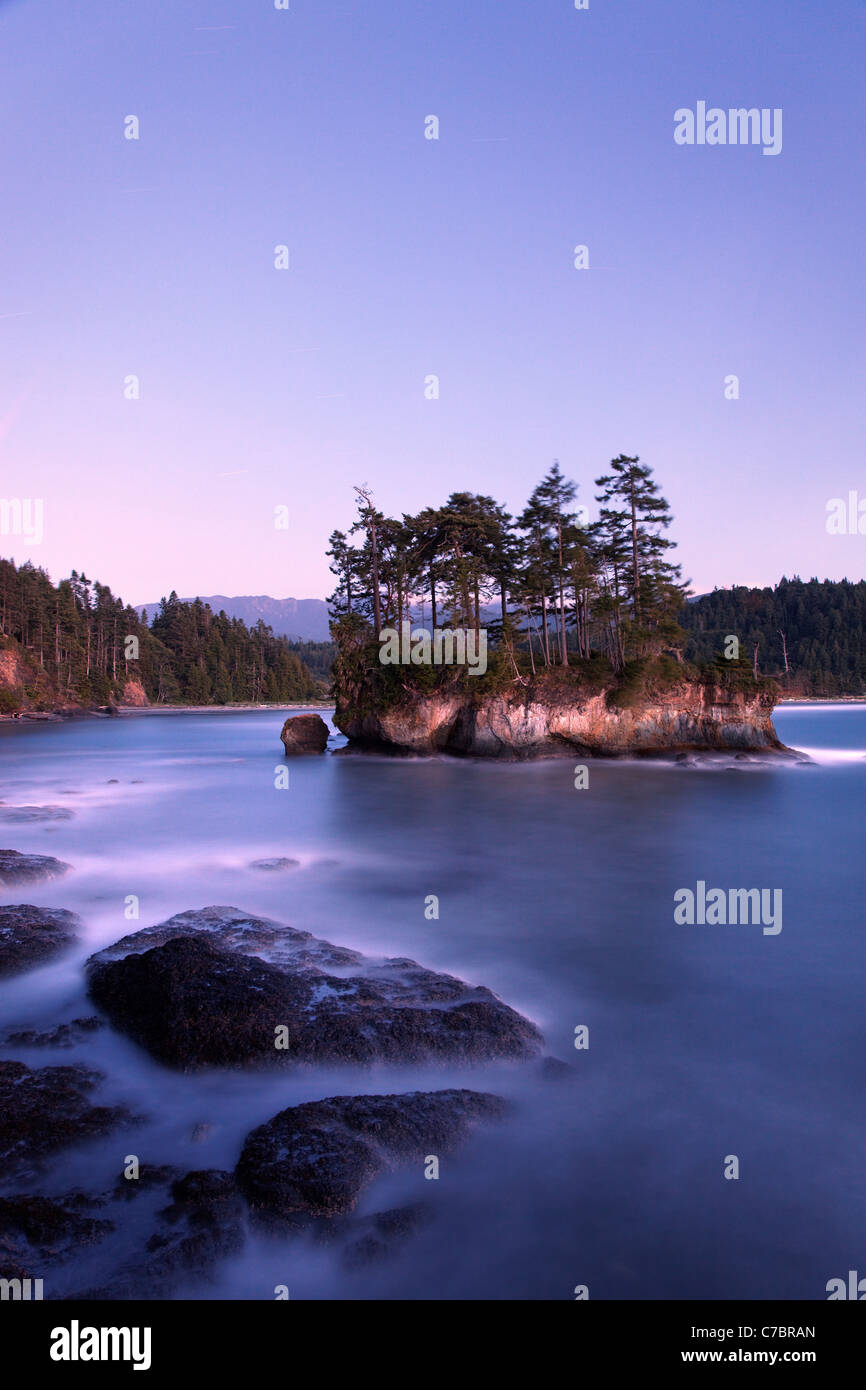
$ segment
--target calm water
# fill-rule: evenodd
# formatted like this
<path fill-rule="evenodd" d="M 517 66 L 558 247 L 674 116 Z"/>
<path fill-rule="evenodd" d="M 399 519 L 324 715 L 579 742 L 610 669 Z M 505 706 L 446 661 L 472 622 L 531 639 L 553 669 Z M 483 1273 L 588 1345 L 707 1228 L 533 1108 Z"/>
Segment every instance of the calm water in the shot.
<path fill-rule="evenodd" d="M 1 793 L 7 805 L 54 803 L 76 812 L 68 822 L 0 825 L 0 846 L 57 855 L 75 866 L 66 880 L 5 892 L 3 899 L 72 908 L 84 918 L 87 939 L 76 953 L 0 988 L 0 1025 L 44 1026 L 88 1012 L 80 966 L 93 949 L 186 908 L 229 903 L 374 954 L 406 955 L 489 987 L 540 1024 L 551 1052 L 577 1067 L 573 1084 L 548 1083 L 530 1066 L 307 1071 L 294 1075 L 173 1075 L 108 1028 L 74 1050 L 6 1049 L 32 1065 L 84 1060 L 108 1074 L 104 1094 L 149 1114 L 130 1151 L 129 1135 L 58 1158 L 42 1191 L 113 1184 L 126 1152 L 191 1168 L 232 1166 L 248 1130 L 288 1104 L 335 1094 L 464 1085 L 506 1093 L 517 1101 L 513 1120 L 483 1132 L 426 1183 L 420 1171 L 395 1173 L 369 1190 L 361 1210 L 373 1211 L 423 1197 L 434 1207 L 434 1220 L 386 1263 L 352 1274 L 330 1250 L 255 1238 L 206 1285 L 188 1284 L 179 1296 L 272 1299 L 275 1284 L 288 1284 L 292 1298 L 571 1298 L 574 1285 L 587 1284 L 591 1298 L 825 1298 L 826 1281 L 866 1262 L 866 1024 L 863 1005 L 866 706 L 798 706 L 776 711 L 782 741 L 811 753 L 813 765 L 692 768 L 643 763 L 591 763 L 589 790 L 574 790 L 572 760 L 520 765 L 329 756 L 292 762 L 288 791 L 274 788 L 282 714 L 271 711 L 144 715 L 0 730 Z M 783 889 L 783 930 L 766 937 L 759 926 L 677 926 L 672 895 L 700 879 L 710 886 Z M 116 1237 L 52 1279 L 56 1289 L 79 1288 L 151 1228 L 144 1194 Z M 272 876 L 248 868 L 251 859 L 278 855 L 300 859 L 300 868 Z M 572 1047 L 577 1024 L 590 1027 L 589 1051 Z M 124 920 L 124 899 L 140 898 L 140 922 Z M 726 1155 L 740 1158 L 739 1181 L 722 1177 Z M 440 897 L 439 921 L 423 917 L 427 894 Z M 190 1140 L 197 1121 L 213 1126 L 205 1143 Z"/>

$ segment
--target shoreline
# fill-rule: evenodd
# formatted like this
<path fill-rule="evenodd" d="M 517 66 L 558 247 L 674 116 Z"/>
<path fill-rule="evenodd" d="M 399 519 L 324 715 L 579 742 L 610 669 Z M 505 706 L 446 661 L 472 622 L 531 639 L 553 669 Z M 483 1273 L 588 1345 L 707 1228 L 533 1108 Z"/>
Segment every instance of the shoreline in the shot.
<path fill-rule="evenodd" d="M 63 707 L 49 711 L 24 711 L 0 714 L 0 724 L 72 722 L 79 719 L 127 717 L 133 715 L 219 713 L 227 714 L 237 712 L 334 709 L 334 701 L 306 701 L 285 703 L 252 703 L 217 705 L 120 705 L 109 707 L 104 706 L 88 708 Z"/>

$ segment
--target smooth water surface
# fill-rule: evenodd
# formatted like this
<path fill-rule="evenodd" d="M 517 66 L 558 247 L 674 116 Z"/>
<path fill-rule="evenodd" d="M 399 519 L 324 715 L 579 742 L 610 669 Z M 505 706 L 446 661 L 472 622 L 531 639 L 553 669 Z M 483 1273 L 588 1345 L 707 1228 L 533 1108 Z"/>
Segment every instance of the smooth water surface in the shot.
<path fill-rule="evenodd" d="M 289 789 L 276 788 L 281 711 L 164 712 L 52 724 L 0 726 L 0 847 L 53 854 L 75 866 L 64 880 L 3 892 L 2 901 L 69 907 L 84 918 L 86 939 L 70 956 L 0 986 L 0 1026 L 45 1027 L 88 1012 L 80 966 L 90 951 L 183 909 L 228 903 L 373 954 L 407 956 L 489 987 L 540 1025 L 551 1053 L 574 1064 L 573 1083 L 545 1081 L 533 1064 L 456 1068 L 319 1069 L 263 1075 L 171 1073 L 109 1028 L 71 1050 L 7 1048 L 2 1053 L 38 1066 L 84 1060 L 107 1074 L 103 1095 L 149 1115 L 134 1144 L 143 1160 L 192 1168 L 233 1166 L 245 1133 L 286 1105 L 329 1095 L 466 1085 L 513 1096 L 514 1116 L 443 1161 L 436 1183 L 404 1168 L 368 1189 L 362 1211 L 424 1199 L 434 1218 L 387 1262 L 349 1273 L 330 1248 L 250 1236 L 243 1254 L 224 1263 L 211 1282 L 186 1284 L 178 1296 L 272 1299 L 275 1284 L 288 1284 L 291 1298 L 570 1298 L 579 1283 L 595 1298 L 826 1298 L 825 1284 L 866 1260 L 866 1024 L 864 1020 L 864 793 L 866 789 L 866 706 L 783 706 L 774 717 L 782 741 L 810 752 L 811 764 L 591 762 L 589 789 L 575 790 L 572 759 L 515 764 L 334 755 L 291 761 Z M 783 889 L 783 928 L 773 937 L 759 925 L 679 926 L 673 920 L 675 891 L 706 886 Z M 106 1187 L 121 1171 L 128 1135 L 59 1155 L 40 1191 Z M 98 1280 L 105 1260 L 141 1237 L 149 1209 L 130 1203 L 129 1226 L 56 1276 L 61 1292 Z M 4 808 L 49 803 L 75 811 L 72 820 L 4 824 Z M 295 857 L 300 865 L 281 874 L 251 869 L 250 860 L 273 856 Z M 577 1025 L 589 1026 L 589 1050 L 572 1046 Z M 425 897 L 439 896 L 439 920 L 425 920 Z M 196 1122 L 213 1126 L 204 1144 L 189 1137 Z M 739 1158 L 739 1179 L 723 1177 L 729 1155 Z M 140 902 L 138 922 L 124 917 L 130 894 Z"/>

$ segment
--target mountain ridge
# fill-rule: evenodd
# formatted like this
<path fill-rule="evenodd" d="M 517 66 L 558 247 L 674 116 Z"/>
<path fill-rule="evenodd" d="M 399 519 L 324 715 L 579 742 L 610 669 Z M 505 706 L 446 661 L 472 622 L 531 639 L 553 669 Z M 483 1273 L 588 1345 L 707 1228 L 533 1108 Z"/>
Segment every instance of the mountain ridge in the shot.
<path fill-rule="evenodd" d="M 252 628 L 261 619 L 273 629 L 275 636 L 284 636 L 291 640 L 329 641 L 328 610 L 324 599 L 297 599 L 293 597 L 276 599 L 268 595 L 250 595 L 230 596 L 221 594 L 211 595 L 200 594 L 180 597 L 183 602 L 192 602 L 197 596 L 215 612 L 224 611 L 230 618 L 238 618 Z M 159 600 L 133 605 L 140 614 L 146 609 L 150 621 L 159 608 Z"/>

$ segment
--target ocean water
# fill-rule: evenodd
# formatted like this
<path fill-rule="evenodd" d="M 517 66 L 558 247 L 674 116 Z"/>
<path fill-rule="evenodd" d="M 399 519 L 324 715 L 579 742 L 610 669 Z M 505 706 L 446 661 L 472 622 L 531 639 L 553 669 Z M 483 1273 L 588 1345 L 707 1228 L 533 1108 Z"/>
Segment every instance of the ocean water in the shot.
<path fill-rule="evenodd" d="M 144 713 L 56 724 L 0 726 L 0 847 L 55 855 L 75 866 L 63 880 L 2 891 L 2 901 L 66 907 L 82 915 L 85 940 L 63 959 L 0 984 L 0 1027 L 45 1027 L 89 1012 L 80 967 L 91 951 L 184 909 L 227 903 L 372 954 L 407 956 L 490 988 L 540 1025 L 549 1053 L 573 1064 L 572 1080 L 552 1083 L 533 1064 L 313 1069 L 267 1075 L 225 1071 L 188 1075 L 169 1071 L 108 1027 L 72 1049 L 6 1047 L 0 1054 L 38 1065 L 86 1061 L 107 1075 L 100 1097 L 147 1114 L 142 1128 L 58 1155 L 37 1191 L 101 1190 L 119 1177 L 126 1153 L 187 1168 L 233 1166 L 246 1132 L 287 1105 L 330 1095 L 468 1086 L 512 1097 L 511 1118 L 480 1131 L 427 1182 L 420 1166 L 398 1170 L 367 1189 L 362 1213 L 424 1201 L 428 1223 L 382 1263 L 349 1271 L 333 1247 L 250 1234 L 242 1253 L 223 1262 L 209 1279 L 187 1279 L 175 1297 L 268 1298 L 284 1283 L 293 1299 L 570 1299 L 585 1284 L 592 1299 L 825 1299 L 827 1281 L 866 1261 L 866 1022 L 863 1003 L 866 705 L 780 707 L 774 719 L 783 742 L 809 753 L 809 764 L 590 762 L 588 789 L 575 789 L 573 759 L 518 764 L 330 755 L 291 762 L 289 788 L 278 789 L 280 711 Z M 709 887 L 782 889 L 782 931 L 771 936 L 756 925 L 677 925 L 673 894 L 701 880 Z M 153 1206 L 142 1193 L 114 1236 L 51 1276 L 56 1294 L 94 1284 L 152 1228 Z M 2 812 L 18 804 L 64 806 L 72 819 L 8 824 Z M 299 867 L 270 875 L 249 867 L 252 859 L 294 857 Z M 138 922 L 123 916 L 129 894 L 140 900 Z M 439 897 L 439 920 L 424 918 L 429 894 Z M 573 1047 L 579 1025 L 589 1027 L 589 1048 Z M 212 1127 L 204 1143 L 190 1138 L 198 1123 Z M 724 1177 L 735 1155 L 740 1177 Z"/>

